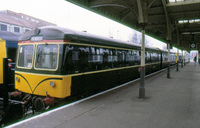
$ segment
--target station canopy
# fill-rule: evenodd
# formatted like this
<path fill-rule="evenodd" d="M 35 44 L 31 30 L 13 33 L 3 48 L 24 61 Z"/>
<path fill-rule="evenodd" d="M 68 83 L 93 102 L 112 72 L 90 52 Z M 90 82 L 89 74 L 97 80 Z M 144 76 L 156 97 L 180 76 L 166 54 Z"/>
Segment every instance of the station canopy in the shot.
<path fill-rule="evenodd" d="M 138 30 L 142 28 L 145 29 L 147 35 L 151 36 L 157 39 L 166 43 L 169 42 L 174 46 L 180 49 L 189 51 L 192 50 L 200 50 L 200 0 L 65 0 L 72 3 L 109 18 L 113 20 L 123 24 L 131 28 Z M 142 10 L 142 15 L 144 19 L 142 23 L 140 22 L 139 15 L 140 10 Z"/>

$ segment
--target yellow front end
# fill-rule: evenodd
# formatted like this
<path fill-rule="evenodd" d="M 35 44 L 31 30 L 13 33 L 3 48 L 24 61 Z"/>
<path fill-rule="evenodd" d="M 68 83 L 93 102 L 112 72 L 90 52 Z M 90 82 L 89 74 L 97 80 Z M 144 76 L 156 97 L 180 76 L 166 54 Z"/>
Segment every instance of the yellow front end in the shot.
<path fill-rule="evenodd" d="M 49 96 L 57 98 L 63 98 L 67 97 L 71 95 L 71 76 L 54 75 L 40 74 L 36 74 L 21 72 L 16 71 L 15 74 L 15 88 L 20 91 L 31 94 L 43 96 Z"/>
<path fill-rule="evenodd" d="M 4 39 L 3 41 L 0 37 L 0 84 L 3 84 L 3 58 L 7 56 L 6 53 L 6 43 Z"/>

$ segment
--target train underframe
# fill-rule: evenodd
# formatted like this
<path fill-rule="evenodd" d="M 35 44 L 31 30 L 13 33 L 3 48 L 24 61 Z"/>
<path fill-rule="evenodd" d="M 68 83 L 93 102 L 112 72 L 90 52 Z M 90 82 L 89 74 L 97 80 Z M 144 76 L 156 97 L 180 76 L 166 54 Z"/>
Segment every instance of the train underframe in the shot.
<path fill-rule="evenodd" d="M 130 68 L 126 68 L 117 70 L 113 70 L 104 72 L 74 76 L 72 77 L 71 90 L 71 96 L 69 97 L 86 97 L 103 91 L 120 85 L 140 77 L 140 66 L 135 66 L 137 67 Z M 54 106 L 54 104 L 58 103 L 64 100 L 65 99 L 59 99 L 48 95 L 44 96 L 39 96 L 32 94 L 26 94 L 22 92 L 18 91 L 16 91 L 9 94 L 11 99 L 19 100 L 25 103 L 26 109 L 30 108 L 34 111 L 42 111 L 49 107 L 50 106 Z M 152 64 L 146 65 L 146 75 L 150 74 L 163 68 L 167 67 L 167 63 L 163 63 L 162 68 L 161 67 L 160 63 L 155 63 L 157 64 Z"/>

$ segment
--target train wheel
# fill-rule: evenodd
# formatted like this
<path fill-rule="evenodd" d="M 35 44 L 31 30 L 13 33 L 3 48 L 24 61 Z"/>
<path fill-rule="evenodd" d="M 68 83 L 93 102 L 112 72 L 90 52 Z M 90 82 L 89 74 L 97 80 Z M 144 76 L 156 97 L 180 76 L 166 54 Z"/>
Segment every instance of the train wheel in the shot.
<path fill-rule="evenodd" d="M 45 110 L 45 104 L 42 98 L 38 97 L 34 99 L 36 100 L 33 101 L 33 106 L 36 111 L 40 112 Z"/>

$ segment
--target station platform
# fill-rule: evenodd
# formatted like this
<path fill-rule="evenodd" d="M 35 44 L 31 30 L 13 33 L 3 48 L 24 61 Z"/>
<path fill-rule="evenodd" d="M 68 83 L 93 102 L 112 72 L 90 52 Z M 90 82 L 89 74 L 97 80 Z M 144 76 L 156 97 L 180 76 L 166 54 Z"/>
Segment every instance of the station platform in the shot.
<path fill-rule="evenodd" d="M 194 65 L 194 63 L 190 63 L 182 68 L 179 65 L 179 71 L 176 71 L 176 67 L 171 69 L 171 78 L 167 79 L 166 71 L 161 72 L 150 77 L 146 78 L 146 98 L 142 99 L 138 99 L 139 87 L 139 81 L 134 82 L 122 87 L 80 102 L 62 107 L 31 118 L 6 127 L 8 128 L 12 127 L 19 128 L 87 128 L 199 128 L 200 126 L 200 65 Z"/>

